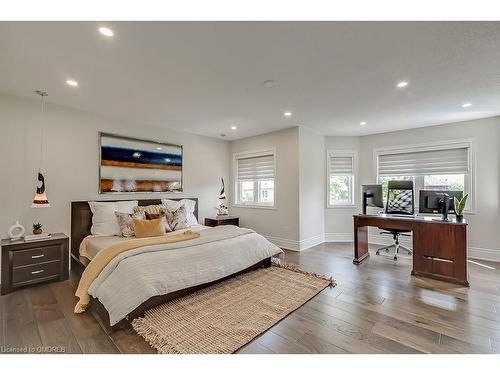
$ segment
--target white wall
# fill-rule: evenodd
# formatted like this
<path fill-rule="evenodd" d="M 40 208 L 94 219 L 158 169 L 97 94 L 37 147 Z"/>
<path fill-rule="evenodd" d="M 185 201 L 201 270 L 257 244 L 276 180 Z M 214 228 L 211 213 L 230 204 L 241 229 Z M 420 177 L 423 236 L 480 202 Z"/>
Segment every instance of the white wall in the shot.
<path fill-rule="evenodd" d="M 328 151 L 356 151 L 356 160 L 354 182 L 355 189 L 354 196 L 355 207 L 325 208 L 325 237 L 326 241 L 340 242 L 345 241 L 351 241 L 353 237 L 352 232 L 353 215 L 359 213 L 360 201 L 359 160 L 360 137 L 325 137 L 325 149 Z M 326 185 L 327 178 L 325 174 L 324 180 Z"/>
<path fill-rule="evenodd" d="M 352 240 L 352 214 L 360 211 L 360 198 L 359 185 L 376 183 L 376 175 L 374 153 L 374 149 L 384 147 L 435 142 L 471 138 L 475 140 L 475 174 L 476 180 L 475 199 L 475 214 L 465 215 L 469 222 L 468 242 L 469 248 L 469 256 L 500 261 L 500 151 L 500 118 L 491 118 L 437 126 L 359 137 L 325 137 L 326 149 L 359 149 L 359 175 L 356 194 L 359 206 L 355 209 L 326 209 L 325 218 L 325 230 L 327 239 L 338 240 Z M 376 231 L 371 231 L 370 242 L 381 242 L 381 238 L 375 235 Z"/>
<path fill-rule="evenodd" d="M 0 231 L 2 238 L 6 235 L 9 228 L 17 218 L 29 231 L 33 221 L 39 221 L 44 224 L 46 232 L 64 232 L 69 235 L 70 227 L 70 202 L 78 200 L 177 197 L 199 197 L 199 218 L 202 223 L 205 216 L 213 216 L 217 205 L 221 176 L 228 180 L 229 174 L 229 142 L 159 127 L 147 127 L 142 124 L 134 124 L 106 119 L 92 114 L 48 104 L 44 117 L 44 165 L 47 188 L 47 194 L 51 204 L 51 208 L 35 209 L 30 208 L 35 191 L 39 153 L 40 102 L 21 99 L 10 96 L 0 95 L 0 211 Z M 98 131 L 102 131 L 140 138 L 157 140 L 184 145 L 184 194 L 158 194 L 98 195 Z"/>
<path fill-rule="evenodd" d="M 299 249 L 302 250 L 318 244 L 324 242 L 324 208 L 326 204 L 326 164 L 324 140 L 323 136 L 307 128 L 301 127 L 299 130 L 299 212 L 298 216 L 300 224 Z"/>
<path fill-rule="evenodd" d="M 362 184 L 374 183 L 376 179 L 373 150 L 377 148 L 410 144 L 414 144 L 471 138 L 475 140 L 475 214 L 465 214 L 469 222 L 468 238 L 469 256 L 485 259 L 500 260 L 500 152 L 500 117 L 491 118 L 403 131 L 361 137 L 360 150 L 361 180 Z"/>
<path fill-rule="evenodd" d="M 230 142 L 231 163 L 235 153 L 249 152 L 272 148 L 276 150 L 276 173 L 275 182 L 276 196 L 275 209 L 263 208 L 251 208 L 231 207 L 231 213 L 239 216 L 241 225 L 255 230 L 280 246 L 293 249 L 299 245 L 299 157 L 298 149 L 299 129 L 295 127 L 263 135 L 246 138 Z M 231 191 L 234 196 L 234 165 L 231 169 Z M 235 201 L 231 200 L 231 206 Z"/>

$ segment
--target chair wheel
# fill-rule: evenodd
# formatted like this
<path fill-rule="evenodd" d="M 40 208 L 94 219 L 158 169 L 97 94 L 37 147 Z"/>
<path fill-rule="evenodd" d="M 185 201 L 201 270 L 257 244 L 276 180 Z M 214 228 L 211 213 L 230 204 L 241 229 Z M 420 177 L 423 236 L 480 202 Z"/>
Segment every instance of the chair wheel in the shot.
<path fill-rule="evenodd" d="M 408 255 L 412 255 L 412 252 L 410 251 L 408 251 Z"/>
<path fill-rule="evenodd" d="M 394 261 L 397 261 L 397 256 L 394 256 L 393 260 L 394 258 Z"/>
<path fill-rule="evenodd" d="M 376 255 L 380 255 L 380 253 L 378 249 L 376 252 Z"/>
<path fill-rule="evenodd" d="M 388 252 L 389 254 L 389 249 L 388 248 L 385 250 L 387 254 Z"/>

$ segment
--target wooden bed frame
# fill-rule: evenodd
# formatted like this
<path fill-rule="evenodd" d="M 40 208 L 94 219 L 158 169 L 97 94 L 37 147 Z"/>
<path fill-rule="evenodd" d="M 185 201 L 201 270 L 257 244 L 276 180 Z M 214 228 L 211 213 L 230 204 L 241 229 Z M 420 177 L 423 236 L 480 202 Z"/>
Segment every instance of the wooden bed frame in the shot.
<path fill-rule="evenodd" d="M 147 310 L 163 303 L 188 294 L 208 286 L 235 276 L 242 273 L 262 267 L 267 267 L 271 266 L 271 258 L 267 258 L 244 270 L 215 281 L 199 285 L 163 295 L 151 297 L 135 309 L 119 322 L 111 326 L 108 312 L 102 304 L 97 298 L 92 298 L 88 311 L 92 312 L 95 317 L 103 329 L 108 333 L 127 327 L 133 319 L 143 316 Z M 71 203 L 71 268 L 80 276 L 87 264 L 79 258 L 79 248 L 82 241 L 86 236 L 90 235 L 90 231 L 92 223 L 92 214 L 88 201 L 77 201 Z M 161 204 L 161 199 L 145 199 L 137 201 L 139 206 L 144 206 L 157 204 Z M 198 220 L 198 198 L 179 198 L 174 200 L 188 199 L 196 201 L 194 214 Z"/>

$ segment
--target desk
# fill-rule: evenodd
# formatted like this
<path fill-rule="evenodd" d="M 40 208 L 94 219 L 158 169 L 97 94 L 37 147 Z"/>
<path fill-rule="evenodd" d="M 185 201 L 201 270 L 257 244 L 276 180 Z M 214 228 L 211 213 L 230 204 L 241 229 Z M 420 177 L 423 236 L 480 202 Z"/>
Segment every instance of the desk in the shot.
<path fill-rule="evenodd" d="M 369 257 L 368 246 L 368 226 L 408 230 L 413 231 L 413 267 L 411 275 L 424 276 L 468 286 L 466 253 L 467 247 L 467 222 L 456 222 L 455 220 L 446 222 L 423 216 L 397 217 L 389 215 L 361 215 L 354 215 L 354 256 L 353 263 L 358 265 Z"/>

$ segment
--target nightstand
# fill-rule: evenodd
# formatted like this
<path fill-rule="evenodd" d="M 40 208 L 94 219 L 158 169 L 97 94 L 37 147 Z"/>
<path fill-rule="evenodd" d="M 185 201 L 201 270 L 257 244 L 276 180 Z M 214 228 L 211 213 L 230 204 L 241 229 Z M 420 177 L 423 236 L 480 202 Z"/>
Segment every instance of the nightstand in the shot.
<path fill-rule="evenodd" d="M 214 227 L 222 225 L 232 225 L 239 226 L 239 216 L 222 215 L 218 216 L 209 218 L 205 218 L 205 226 Z"/>
<path fill-rule="evenodd" d="M 12 241 L 8 239 L 1 241 L 1 295 L 9 293 L 15 289 L 24 286 L 52 280 L 64 280 L 68 279 L 69 269 L 69 254 L 68 237 L 61 233 L 51 234 L 51 239 L 33 241 L 29 241 L 20 240 Z"/>

